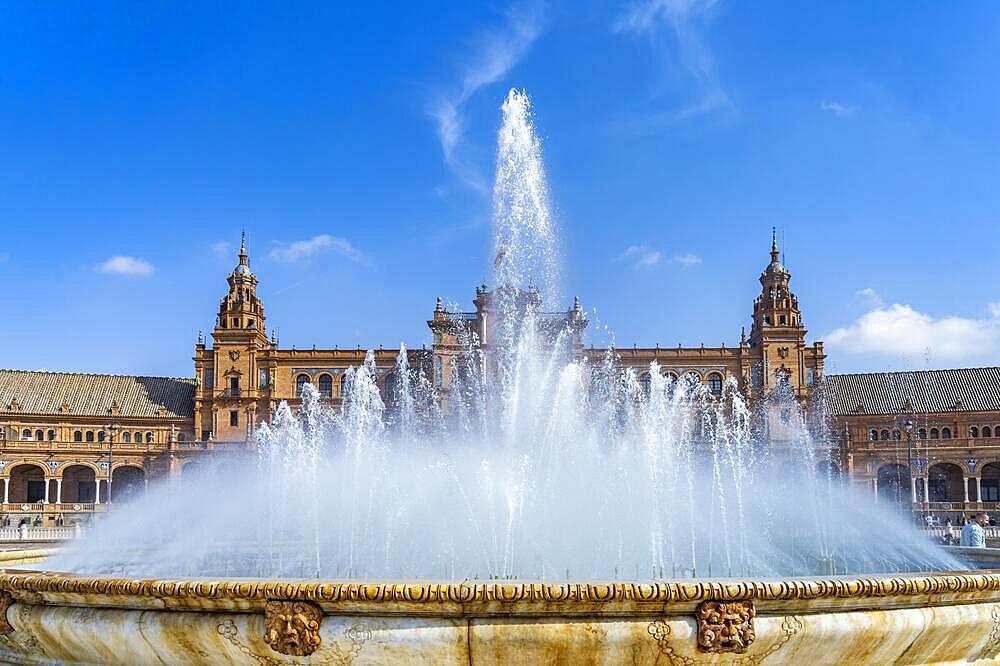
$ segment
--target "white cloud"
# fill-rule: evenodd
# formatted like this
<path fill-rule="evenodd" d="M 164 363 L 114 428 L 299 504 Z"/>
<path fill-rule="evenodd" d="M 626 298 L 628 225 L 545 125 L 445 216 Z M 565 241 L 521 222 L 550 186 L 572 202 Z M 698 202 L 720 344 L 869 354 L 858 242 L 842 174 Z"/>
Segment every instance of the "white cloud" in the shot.
<path fill-rule="evenodd" d="M 505 23 L 501 28 L 484 32 L 474 40 L 469 61 L 461 76 L 461 85 L 451 93 L 443 94 L 433 103 L 429 113 L 437 122 L 438 136 L 445 160 L 454 173 L 466 184 L 482 192 L 487 192 L 486 182 L 474 167 L 458 155 L 463 136 L 462 106 L 480 89 L 501 79 L 521 60 L 543 31 L 544 19 L 541 6 L 533 4 L 519 4 L 508 10 Z"/>
<path fill-rule="evenodd" d="M 879 294 L 873 288 L 865 288 L 855 292 L 855 299 L 865 307 L 874 308 L 880 308 L 884 306 L 884 302 Z"/>
<path fill-rule="evenodd" d="M 732 108 L 732 102 L 719 81 L 715 69 L 714 58 L 703 42 L 699 28 L 699 21 L 706 21 L 717 4 L 717 0 L 642 0 L 633 3 L 617 19 L 614 25 L 615 32 L 628 32 L 647 35 L 652 39 L 657 38 L 662 30 L 666 30 L 676 45 L 681 65 L 698 87 L 699 99 L 679 109 L 665 112 L 655 117 L 653 125 L 669 124 L 725 108 Z M 667 60 L 671 60 L 670 55 L 664 55 Z"/>
<path fill-rule="evenodd" d="M 285 263 L 293 263 L 310 258 L 325 251 L 333 251 L 354 262 L 365 264 L 369 263 L 367 258 L 347 240 L 327 234 L 320 234 L 309 239 L 296 241 L 278 246 L 272 249 L 269 255 L 272 260 Z"/>
<path fill-rule="evenodd" d="M 894 304 L 886 306 L 880 303 L 846 327 L 836 329 L 824 337 L 830 347 L 837 347 L 849 353 L 872 353 L 898 357 L 910 357 L 926 353 L 938 359 L 951 361 L 995 355 L 1000 349 L 1000 304 L 994 303 L 989 305 L 990 317 L 981 319 L 976 319 L 953 316 L 938 318 L 915 310 L 909 305 Z M 862 290 L 859 294 L 872 290 Z"/>
<path fill-rule="evenodd" d="M 153 265 L 147 261 L 139 258 L 127 256 L 114 256 L 95 266 L 96 271 L 104 273 L 111 273 L 129 276 L 146 277 L 152 274 L 155 270 Z"/>
<path fill-rule="evenodd" d="M 702 263 L 703 259 L 698 255 L 692 254 L 687 254 L 674 256 L 672 261 L 686 267 L 690 267 Z"/>
<path fill-rule="evenodd" d="M 220 259 L 229 258 L 233 253 L 233 243 L 226 241 L 218 241 L 210 244 L 211 251 Z"/>
<path fill-rule="evenodd" d="M 820 105 L 821 109 L 830 113 L 837 117 L 844 117 L 853 115 L 857 108 L 857 107 L 850 105 L 846 105 L 838 102 L 825 100 Z"/>
<path fill-rule="evenodd" d="M 630 246 L 620 255 L 613 259 L 617 262 L 627 262 L 638 268 L 648 269 L 665 262 L 678 264 L 686 268 L 701 263 L 702 259 L 699 255 L 689 254 L 677 255 L 668 258 L 661 251 L 650 248 L 647 244 L 643 243 Z"/>

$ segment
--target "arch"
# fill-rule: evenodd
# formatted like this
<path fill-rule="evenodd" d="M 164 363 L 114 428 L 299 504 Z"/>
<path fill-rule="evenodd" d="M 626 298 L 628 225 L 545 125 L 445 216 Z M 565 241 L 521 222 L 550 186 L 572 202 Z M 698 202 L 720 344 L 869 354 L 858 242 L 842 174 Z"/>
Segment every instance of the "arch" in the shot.
<path fill-rule="evenodd" d="M 930 433 L 930 439 L 935 440 L 939 439 L 939 432 L 937 428 L 931 428 Z"/>
<path fill-rule="evenodd" d="M 91 503 L 95 501 L 97 494 L 97 480 L 98 474 L 96 468 L 89 464 L 79 463 L 72 463 L 64 466 L 60 471 L 60 477 L 62 481 L 61 499 L 62 503 Z"/>
<path fill-rule="evenodd" d="M 21 441 L 30 441 L 32 437 L 32 431 L 28 428 L 24 428 L 21 434 Z"/>
<path fill-rule="evenodd" d="M 9 477 L 8 498 L 11 503 L 33 503 L 42 501 L 46 498 L 47 470 L 43 464 L 30 461 L 22 461 L 13 465 L 8 473 Z"/>
<path fill-rule="evenodd" d="M 104 443 L 107 439 L 107 435 L 106 431 L 102 430 L 97 432 L 97 441 L 100 443 Z"/>
<path fill-rule="evenodd" d="M 1000 463 L 993 462 L 985 465 L 981 468 L 980 475 L 980 486 L 982 497 L 977 501 L 1000 501 Z"/>
<path fill-rule="evenodd" d="M 324 398 L 329 399 L 333 397 L 334 383 L 333 376 L 328 373 L 322 373 L 318 379 L 318 384 L 320 395 Z"/>
<path fill-rule="evenodd" d="M 944 439 L 951 439 L 951 429 L 947 427 L 941 429 L 941 438 Z"/>
<path fill-rule="evenodd" d="M 975 426 L 971 426 L 969 429 L 969 434 L 970 438 L 978 438 L 979 436 L 979 428 Z"/>
<path fill-rule="evenodd" d="M 892 432 L 892 440 L 895 441 L 901 441 L 901 431 L 898 429 L 894 429 Z"/>
<path fill-rule="evenodd" d="M 644 396 L 648 397 L 651 392 L 651 374 L 647 371 L 639 375 L 638 382 L 641 391 Z"/>
<path fill-rule="evenodd" d="M 56 437 L 56 430 L 52 429 L 49 429 L 47 435 L 47 440 L 50 441 L 55 441 Z"/>
<path fill-rule="evenodd" d="M 43 430 L 39 429 L 36 429 L 34 435 L 35 441 L 40 441 L 38 442 L 44 441 L 44 434 Z"/>
<path fill-rule="evenodd" d="M 992 436 L 991 427 L 989 426 L 984 426 L 982 429 L 982 437 L 987 438 L 993 437 Z"/>
<path fill-rule="evenodd" d="M 918 439 L 925 440 L 927 439 L 927 432 L 926 428 L 919 428 L 917 432 Z"/>
<path fill-rule="evenodd" d="M 140 443 L 143 441 L 143 437 L 142 432 L 136 431 L 133 436 L 133 441 L 136 443 Z"/>
<path fill-rule="evenodd" d="M 880 437 L 881 441 L 888 441 L 890 438 L 890 434 L 888 430 L 887 429 L 883 429 L 880 434 Z"/>
<path fill-rule="evenodd" d="M 117 466 L 112 470 L 111 500 L 118 502 L 129 501 L 140 497 L 145 489 L 145 471 L 139 466 L 125 463 Z"/>
<path fill-rule="evenodd" d="M 872 429 L 871 431 L 870 429 L 869 437 L 870 441 L 877 441 L 879 437 L 879 433 L 877 429 Z"/>
<path fill-rule="evenodd" d="M 912 501 L 912 485 L 910 473 L 904 465 L 893 463 L 879 467 L 876 474 L 877 493 L 878 501 L 888 503 L 909 506 Z"/>
<path fill-rule="evenodd" d="M 95 432 L 87 430 L 85 434 L 85 438 L 87 442 L 95 442 L 94 433 Z"/>
<path fill-rule="evenodd" d="M 145 435 L 145 442 L 148 443 L 153 443 L 154 439 L 154 437 L 153 432 L 146 432 Z"/>
<path fill-rule="evenodd" d="M 124 431 L 122 435 L 122 442 L 125 443 L 131 443 L 132 439 L 131 433 L 128 431 Z"/>
<path fill-rule="evenodd" d="M 928 502 L 960 502 L 964 501 L 963 475 L 960 467 L 952 463 L 937 463 L 930 466 L 927 476 Z"/>
<path fill-rule="evenodd" d="M 73 441 L 76 442 L 82 442 L 83 440 L 83 432 L 79 430 L 75 430 L 73 434 Z"/>
<path fill-rule="evenodd" d="M 713 372 L 708 375 L 707 381 L 709 390 L 713 395 L 721 396 L 723 385 L 723 378 L 721 374 L 717 372 Z"/>
<path fill-rule="evenodd" d="M 309 376 L 303 373 L 296 376 L 295 381 L 295 393 L 296 397 L 301 397 L 305 388 L 305 385 L 309 383 Z"/>

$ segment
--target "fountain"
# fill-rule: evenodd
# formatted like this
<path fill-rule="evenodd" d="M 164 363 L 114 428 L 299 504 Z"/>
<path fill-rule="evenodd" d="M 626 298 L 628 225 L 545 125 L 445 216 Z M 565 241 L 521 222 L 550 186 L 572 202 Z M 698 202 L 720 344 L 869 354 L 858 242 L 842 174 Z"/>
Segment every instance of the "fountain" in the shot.
<path fill-rule="evenodd" d="M 491 327 L 483 340 L 471 334 L 450 361 L 451 388 L 440 396 L 422 368 L 409 366 L 405 349 L 400 353 L 393 385 L 383 400 L 371 358 L 348 374 L 342 410 L 330 411 L 308 385 L 298 414 L 283 404 L 272 423 L 258 429 L 257 459 L 216 469 L 195 481 L 163 484 L 132 505 L 121 505 L 85 539 L 45 561 L 51 573 L 8 569 L 0 574 L 0 658 L 15 663 L 566 663 L 759 664 L 768 658 L 787 663 L 945 663 L 1000 656 L 1000 573 L 961 571 L 967 566 L 924 539 L 911 525 L 819 470 L 827 453 L 814 419 L 807 419 L 791 395 L 780 391 L 750 408 L 731 381 L 719 396 L 689 378 L 672 381 L 653 364 L 648 385 L 609 354 L 600 364 L 582 361 L 568 315 L 541 310 L 559 298 L 557 244 L 528 96 L 512 90 L 504 102 L 494 194 L 495 248 Z"/>

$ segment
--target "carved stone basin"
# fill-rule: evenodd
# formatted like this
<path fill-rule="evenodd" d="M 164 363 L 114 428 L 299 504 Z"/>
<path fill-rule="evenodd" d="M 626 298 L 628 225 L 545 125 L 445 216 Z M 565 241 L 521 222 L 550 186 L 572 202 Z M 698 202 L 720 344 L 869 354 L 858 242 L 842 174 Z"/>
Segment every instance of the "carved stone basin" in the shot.
<path fill-rule="evenodd" d="M 739 580 L 697 580 L 599 583 L 501 582 L 390 582 L 124 579 L 4 570 L 0 572 L 0 660 L 6 663 L 175 664 L 651 664 L 692 666 L 700 664 L 891 664 L 1000 663 L 1000 570 L 885 576 Z"/>

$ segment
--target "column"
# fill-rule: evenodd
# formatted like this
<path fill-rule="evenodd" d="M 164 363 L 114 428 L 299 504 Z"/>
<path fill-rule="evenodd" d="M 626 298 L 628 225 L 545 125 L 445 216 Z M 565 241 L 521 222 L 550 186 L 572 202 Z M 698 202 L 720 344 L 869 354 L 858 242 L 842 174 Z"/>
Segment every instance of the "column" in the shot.
<path fill-rule="evenodd" d="M 917 481 L 916 477 L 911 477 L 911 489 L 912 503 L 917 503 L 917 492 L 916 481 Z"/>
<path fill-rule="evenodd" d="M 929 502 L 928 480 L 926 476 L 921 478 L 923 489 L 923 502 Z"/>
<path fill-rule="evenodd" d="M 57 488 L 56 503 L 61 505 L 61 484 L 62 480 L 61 477 L 57 477 L 56 480 L 57 484 Z"/>
<path fill-rule="evenodd" d="M 44 500 L 46 504 L 51 503 L 50 492 L 51 478 L 47 477 L 45 479 L 45 496 Z"/>
<path fill-rule="evenodd" d="M 963 480 L 964 502 L 968 504 L 970 500 L 969 496 L 968 485 L 969 478 L 963 475 Z"/>
<path fill-rule="evenodd" d="M 5 504 L 9 502 L 9 481 L 10 481 L 9 477 L 4 477 L 3 501 Z"/>
<path fill-rule="evenodd" d="M 96 481 L 95 485 L 96 485 L 94 502 L 95 506 L 101 504 L 100 500 L 101 482 L 102 482 L 100 478 L 96 476 L 95 481 Z"/>
<path fill-rule="evenodd" d="M 873 501 L 877 503 L 878 501 L 878 495 L 877 478 L 872 478 L 871 482 L 873 494 Z"/>
<path fill-rule="evenodd" d="M 976 501 L 980 503 L 984 500 L 982 499 L 981 486 L 981 477 L 978 475 L 974 477 L 975 481 L 976 495 Z"/>

